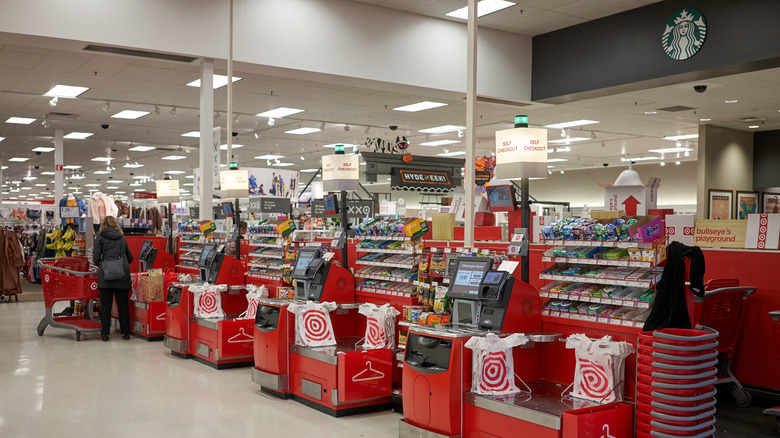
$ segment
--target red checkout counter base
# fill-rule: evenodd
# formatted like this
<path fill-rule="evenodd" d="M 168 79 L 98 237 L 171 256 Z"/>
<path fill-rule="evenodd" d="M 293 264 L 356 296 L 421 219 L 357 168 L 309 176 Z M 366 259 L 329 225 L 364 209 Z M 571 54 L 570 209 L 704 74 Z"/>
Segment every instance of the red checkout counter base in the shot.
<path fill-rule="evenodd" d="M 276 298 L 259 298 L 254 329 L 253 330 L 254 362 L 251 378 L 253 382 L 260 385 L 262 391 L 284 399 L 290 398 L 289 385 L 289 352 L 291 344 L 295 338 L 294 325 L 294 316 L 287 310 L 291 300 Z"/>
<path fill-rule="evenodd" d="M 294 400 L 327 414 L 337 417 L 392 409 L 391 397 L 392 393 L 393 352 L 389 349 L 358 350 L 356 346 L 360 340 L 356 338 L 345 338 L 338 341 L 337 346 L 323 347 L 305 347 L 294 344 L 290 350 L 290 391 Z"/>
<path fill-rule="evenodd" d="M 166 318 L 166 301 L 144 303 L 131 300 L 130 305 L 131 333 L 134 337 L 148 341 L 162 341 L 166 333 L 166 328 L 165 324 Z"/>
<path fill-rule="evenodd" d="M 192 359 L 216 369 L 222 369 L 249 366 L 253 365 L 254 361 L 253 352 L 252 319 L 233 319 L 193 318 L 190 328 L 189 352 Z"/>

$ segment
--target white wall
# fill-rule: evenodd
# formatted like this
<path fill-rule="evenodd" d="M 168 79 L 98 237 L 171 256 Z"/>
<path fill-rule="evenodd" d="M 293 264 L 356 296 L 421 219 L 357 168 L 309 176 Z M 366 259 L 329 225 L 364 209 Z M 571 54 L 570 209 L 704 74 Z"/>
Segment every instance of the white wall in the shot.
<path fill-rule="evenodd" d="M 345 0 L 235 0 L 234 29 L 234 60 L 239 62 L 465 93 L 466 79 L 466 25 Z M 0 16 L 0 32 L 34 35 L 221 59 L 227 58 L 228 40 L 228 2 L 210 0 L 3 0 Z M 494 30 L 480 29 L 479 34 L 478 63 L 478 94 L 509 99 L 530 100 L 531 61 L 531 38 Z"/>
<path fill-rule="evenodd" d="M 698 199 L 697 218 L 708 218 L 709 189 L 753 191 L 753 133 L 745 131 L 709 125 L 699 126 L 698 175 Z"/>

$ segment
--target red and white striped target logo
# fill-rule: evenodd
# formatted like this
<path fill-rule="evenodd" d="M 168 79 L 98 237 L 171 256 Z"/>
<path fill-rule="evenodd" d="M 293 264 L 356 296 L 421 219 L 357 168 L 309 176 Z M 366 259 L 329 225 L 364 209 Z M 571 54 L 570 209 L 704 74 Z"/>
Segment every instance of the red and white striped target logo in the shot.
<path fill-rule="evenodd" d="M 333 336 L 330 329 L 328 319 L 326 314 L 319 310 L 307 310 L 302 316 L 305 336 L 311 341 L 325 341 Z"/>
<path fill-rule="evenodd" d="M 505 352 L 490 352 L 486 354 L 483 360 L 481 370 L 481 375 L 480 390 L 484 392 L 503 392 L 511 389 L 511 384 L 510 375 Z"/>
<path fill-rule="evenodd" d="M 198 302 L 199 313 L 203 314 L 206 313 L 211 313 L 218 312 L 218 307 L 217 302 L 216 293 L 212 291 L 204 291 L 200 296 Z"/>
<path fill-rule="evenodd" d="M 610 394 L 612 389 L 609 384 L 609 380 L 605 371 L 601 366 L 586 359 L 579 359 L 579 368 L 581 376 L 581 383 L 580 388 L 583 394 L 594 399 L 601 399 Z"/>
<path fill-rule="evenodd" d="M 765 214 L 761 214 L 759 221 L 759 228 L 757 248 L 762 249 L 766 248 L 766 244 L 768 228 L 768 216 Z"/>
<path fill-rule="evenodd" d="M 385 333 L 384 328 L 380 320 L 376 318 L 367 318 L 367 343 L 370 345 L 384 345 L 386 341 L 386 337 Z"/>
<path fill-rule="evenodd" d="M 50 277 L 47 273 L 44 277 L 45 284 L 46 282 L 47 284 L 50 280 Z"/>
<path fill-rule="evenodd" d="M 246 318 L 249 319 L 255 319 L 258 303 L 259 302 L 255 299 L 250 299 L 248 303 L 248 306 L 246 314 Z"/>

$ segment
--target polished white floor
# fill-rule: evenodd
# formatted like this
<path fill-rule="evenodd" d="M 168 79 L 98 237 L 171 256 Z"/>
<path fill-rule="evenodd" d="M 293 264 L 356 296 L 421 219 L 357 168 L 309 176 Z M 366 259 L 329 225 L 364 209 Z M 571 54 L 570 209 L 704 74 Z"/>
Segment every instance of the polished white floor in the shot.
<path fill-rule="evenodd" d="M 41 338 L 34 331 L 44 311 L 43 302 L 0 304 L 0 437 L 210 437 L 367 437 L 378 438 L 398 436 L 398 422 L 403 416 L 391 411 L 340 418 L 333 418 L 291 400 L 282 400 L 260 393 L 259 386 L 251 382 L 249 368 L 216 370 L 196 362 L 172 357 L 160 342 L 146 342 L 133 338 L 127 342 L 114 334 L 108 343 L 101 342 L 98 335 L 86 335 L 81 342 L 76 342 L 73 332 L 49 327 Z"/>

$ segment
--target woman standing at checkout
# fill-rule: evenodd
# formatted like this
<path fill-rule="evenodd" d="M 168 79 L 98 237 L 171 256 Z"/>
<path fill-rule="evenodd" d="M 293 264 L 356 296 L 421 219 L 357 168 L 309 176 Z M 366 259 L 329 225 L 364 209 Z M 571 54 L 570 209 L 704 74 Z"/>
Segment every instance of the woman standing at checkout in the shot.
<path fill-rule="evenodd" d="M 116 296 L 120 327 L 123 339 L 129 339 L 129 294 L 131 287 L 130 264 L 133 260 L 133 256 L 115 217 L 107 215 L 101 222 L 98 234 L 95 239 L 93 250 L 93 263 L 99 267 L 98 276 L 98 286 L 100 293 L 100 317 L 102 326 L 101 333 L 103 342 L 109 341 L 112 301 Z"/>

